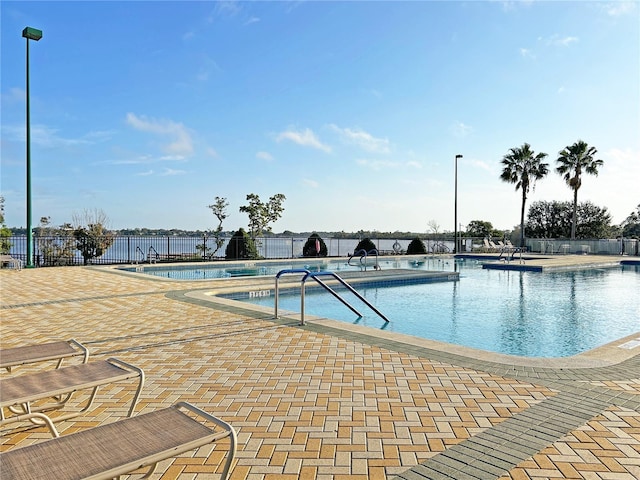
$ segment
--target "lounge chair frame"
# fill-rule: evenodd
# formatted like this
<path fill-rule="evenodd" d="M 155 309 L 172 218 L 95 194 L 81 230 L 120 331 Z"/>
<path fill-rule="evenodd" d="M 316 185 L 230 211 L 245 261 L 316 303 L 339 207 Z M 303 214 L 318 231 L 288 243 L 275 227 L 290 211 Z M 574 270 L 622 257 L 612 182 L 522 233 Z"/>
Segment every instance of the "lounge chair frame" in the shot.
<path fill-rule="evenodd" d="M 80 409 L 57 416 L 52 421 L 58 422 L 79 416 L 91 408 L 100 386 L 135 379 L 139 381 L 128 412 L 129 417 L 133 414 L 144 384 L 144 372 L 139 368 L 114 358 L 35 373 L 0 379 L 0 425 L 27 420 L 37 425 L 46 424 L 55 437 L 57 432 L 42 417 L 41 413 L 63 409 L 76 391 L 91 390 L 89 397 Z M 32 403 L 38 402 L 37 406 Z"/>
<path fill-rule="evenodd" d="M 95 480 L 116 478 L 142 468 L 150 468 L 143 478 L 148 478 L 156 468 L 157 463 L 229 436 L 230 446 L 221 476 L 223 480 L 228 477 L 237 448 L 237 436 L 233 427 L 226 422 L 186 402 L 179 402 L 169 407 L 53 439 L 0 453 L 0 477 L 4 480 L 24 479 L 37 480 L 54 479 L 61 480 L 84 478 Z M 214 428 L 210 427 L 207 422 L 214 423 Z"/>
<path fill-rule="evenodd" d="M 0 254 L 0 268 L 4 268 L 5 264 L 12 268 L 16 270 L 21 270 L 23 265 L 22 260 L 15 258 L 10 255 L 4 254 Z"/>
<path fill-rule="evenodd" d="M 57 360 L 57 364 L 55 368 L 60 368 L 65 359 L 78 356 L 83 356 L 81 363 L 87 363 L 89 356 L 89 350 L 74 338 L 67 341 L 58 341 L 39 344 L 8 348 L 0 348 L 0 368 L 11 372 L 13 367 L 29 364 Z"/>

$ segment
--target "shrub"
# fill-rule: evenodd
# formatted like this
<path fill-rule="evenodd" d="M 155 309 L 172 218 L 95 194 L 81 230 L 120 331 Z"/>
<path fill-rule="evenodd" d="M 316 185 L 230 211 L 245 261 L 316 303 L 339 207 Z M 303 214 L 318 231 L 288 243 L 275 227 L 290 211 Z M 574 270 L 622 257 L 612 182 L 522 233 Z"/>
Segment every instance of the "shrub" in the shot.
<path fill-rule="evenodd" d="M 238 259 L 258 259 L 258 254 L 256 246 L 254 242 L 244 229 L 240 228 L 231 238 L 225 250 L 225 258 L 229 260 Z"/>
<path fill-rule="evenodd" d="M 359 242 L 354 251 L 354 255 L 359 254 L 357 253 L 361 250 L 365 250 L 367 254 L 372 254 L 375 250 L 377 253 L 377 248 L 373 242 L 368 238 L 364 238 Z"/>
<path fill-rule="evenodd" d="M 114 241 L 114 235 L 106 230 L 102 224 L 91 224 L 86 227 L 78 227 L 73 231 L 73 235 L 76 241 L 76 247 L 80 252 L 83 258 L 84 265 L 88 265 L 92 259 L 102 256 L 110 247 Z"/>
<path fill-rule="evenodd" d="M 303 248 L 303 257 L 326 257 L 328 254 L 327 246 L 321 237 L 316 233 L 312 233 L 308 238 Z M 317 246 L 319 244 L 319 251 L 318 253 Z"/>
<path fill-rule="evenodd" d="M 0 253 L 5 254 L 9 253 L 11 247 L 11 243 L 9 239 L 11 236 L 11 230 L 2 224 L 0 227 Z"/>
<path fill-rule="evenodd" d="M 407 251 L 407 255 L 427 254 L 427 250 L 424 243 L 421 239 L 416 237 L 412 240 L 408 246 Z"/>

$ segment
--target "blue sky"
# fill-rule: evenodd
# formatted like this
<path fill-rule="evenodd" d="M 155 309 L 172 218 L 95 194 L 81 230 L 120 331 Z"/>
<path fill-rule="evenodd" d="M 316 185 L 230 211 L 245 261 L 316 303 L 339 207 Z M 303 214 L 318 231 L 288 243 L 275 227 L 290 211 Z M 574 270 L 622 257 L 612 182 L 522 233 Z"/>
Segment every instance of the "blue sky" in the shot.
<path fill-rule="evenodd" d="M 25 226 L 25 40 L 20 36 L 25 25 L 43 30 L 43 39 L 30 43 L 33 220 L 49 215 L 55 225 L 71 222 L 73 214 L 97 208 L 107 213 L 112 229 L 129 227 L 209 229 L 217 225 L 208 205 L 219 195 L 231 203 L 224 229 L 247 228 L 247 216 L 237 211 L 251 192 L 266 200 L 278 192 L 286 195 L 284 216 L 272 226 L 275 232 L 325 230 L 428 231 L 430 221 L 452 232 L 454 212 L 454 157 L 458 153 L 458 223 L 481 219 L 508 230 L 519 223 L 521 193 L 499 179 L 503 155 L 527 141 L 535 152 L 546 152 L 552 171 L 530 195 L 530 200 L 572 200 L 572 193 L 553 169 L 559 151 L 580 139 L 597 148 L 604 165 L 598 177 L 585 177 L 578 199 L 609 208 L 615 224 L 624 220 L 640 202 L 640 4 L 636 2 L 493 1 L 335 2 L 210 2 L 172 1 L 109 2 L 1 1 L 1 185 L 7 226 Z"/>

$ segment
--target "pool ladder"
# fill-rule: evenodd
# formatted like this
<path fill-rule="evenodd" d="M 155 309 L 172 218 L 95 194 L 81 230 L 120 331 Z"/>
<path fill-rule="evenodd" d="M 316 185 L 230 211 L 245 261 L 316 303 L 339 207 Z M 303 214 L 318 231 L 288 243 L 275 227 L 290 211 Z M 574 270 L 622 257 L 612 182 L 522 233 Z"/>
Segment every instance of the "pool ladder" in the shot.
<path fill-rule="evenodd" d="M 278 308 L 279 306 L 279 278 L 284 275 L 288 275 L 295 274 L 302 275 L 301 282 L 301 291 L 300 295 L 301 301 L 300 325 L 304 325 L 305 311 L 305 289 L 306 281 L 310 278 L 314 280 L 357 315 L 362 318 L 362 314 L 357 310 L 335 291 L 318 277 L 325 276 L 329 276 L 333 278 L 363 302 L 386 322 L 389 322 L 388 318 L 362 296 L 352 287 L 334 272 L 326 271 L 312 272 L 306 269 L 287 269 L 277 272 L 275 279 L 275 289 L 274 318 L 279 318 Z"/>
<path fill-rule="evenodd" d="M 350 255 L 347 263 L 351 266 L 355 266 L 350 262 L 354 257 L 359 256 L 360 267 L 367 271 L 367 255 L 375 256 L 375 260 L 374 269 L 379 269 L 378 254 L 378 250 L 376 249 L 370 250 L 368 253 L 365 249 L 361 249 L 354 252 L 353 255 Z"/>
<path fill-rule="evenodd" d="M 149 264 L 156 263 L 159 257 L 159 255 L 157 251 L 153 246 L 149 246 L 147 257 Z M 152 254 L 153 252 L 154 256 L 152 258 Z"/>

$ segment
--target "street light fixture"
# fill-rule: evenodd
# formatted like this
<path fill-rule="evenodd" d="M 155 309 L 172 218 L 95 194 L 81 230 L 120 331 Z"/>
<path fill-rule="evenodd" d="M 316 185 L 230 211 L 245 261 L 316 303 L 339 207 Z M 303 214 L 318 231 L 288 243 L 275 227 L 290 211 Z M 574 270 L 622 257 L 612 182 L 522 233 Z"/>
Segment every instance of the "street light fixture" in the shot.
<path fill-rule="evenodd" d="M 454 254 L 458 253 L 458 232 L 457 227 L 458 229 L 457 214 L 457 171 L 458 159 L 464 156 L 458 153 L 455 157 L 455 176 L 454 199 L 454 247 L 453 252 Z"/>
<path fill-rule="evenodd" d="M 29 70 L 29 40 L 39 41 L 42 37 L 42 31 L 31 27 L 25 27 L 22 32 L 22 37 L 26 38 L 26 202 L 27 216 L 26 220 L 27 226 L 27 252 L 26 267 L 33 267 L 33 251 L 31 203 L 31 176 L 30 145 L 30 93 Z"/>

